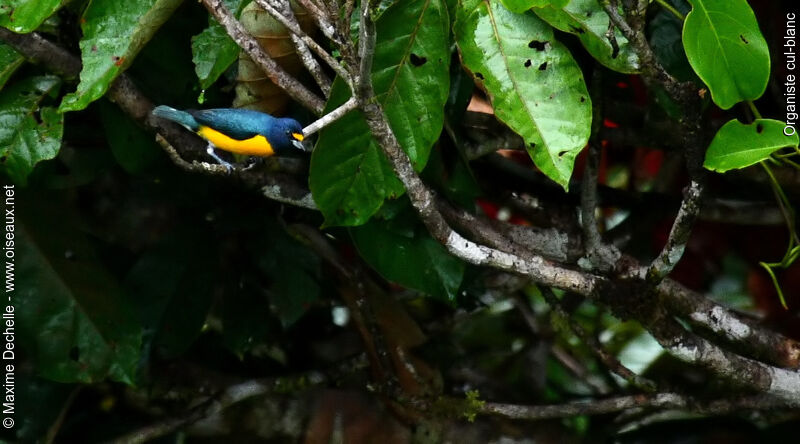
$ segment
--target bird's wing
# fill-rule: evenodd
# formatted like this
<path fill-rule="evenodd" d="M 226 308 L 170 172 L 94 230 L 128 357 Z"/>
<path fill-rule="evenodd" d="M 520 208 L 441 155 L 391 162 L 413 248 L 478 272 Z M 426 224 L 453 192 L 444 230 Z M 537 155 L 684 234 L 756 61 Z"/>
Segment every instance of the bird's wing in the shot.
<path fill-rule="evenodd" d="M 234 139 L 239 140 L 246 140 L 260 134 L 266 136 L 273 119 L 271 116 L 260 112 L 250 110 L 238 109 L 209 109 L 207 110 L 192 110 L 188 112 L 202 125 L 209 127 Z"/>

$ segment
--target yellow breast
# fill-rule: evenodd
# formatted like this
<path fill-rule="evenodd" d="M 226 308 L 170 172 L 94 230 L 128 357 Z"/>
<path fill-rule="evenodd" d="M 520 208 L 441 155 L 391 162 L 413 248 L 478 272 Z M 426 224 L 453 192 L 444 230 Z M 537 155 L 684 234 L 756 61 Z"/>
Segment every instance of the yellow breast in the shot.
<path fill-rule="evenodd" d="M 271 145 L 263 135 L 257 135 L 249 139 L 241 140 L 237 140 L 229 137 L 207 126 L 201 126 L 197 133 L 199 135 L 210 142 L 216 147 L 223 150 L 239 154 L 267 157 L 273 155 L 274 151 Z"/>

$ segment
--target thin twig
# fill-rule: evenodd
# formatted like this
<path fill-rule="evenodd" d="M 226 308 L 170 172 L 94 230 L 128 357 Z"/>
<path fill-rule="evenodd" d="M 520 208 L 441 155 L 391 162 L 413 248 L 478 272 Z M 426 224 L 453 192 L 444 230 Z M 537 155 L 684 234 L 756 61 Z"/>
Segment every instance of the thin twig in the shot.
<path fill-rule="evenodd" d="M 354 96 L 342 105 L 321 117 L 321 118 L 310 124 L 303 129 L 303 134 L 307 137 L 319 131 L 358 107 L 358 102 L 356 97 Z"/>
<path fill-rule="evenodd" d="M 656 387 L 654 382 L 633 372 L 623 364 L 614 356 L 603 349 L 602 345 L 591 335 L 586 332 L 583 328 L 566 310 L 561 302 L 555 295 L 550 288 L 544 287 L 540 287 L 543 297 L 557 315 L 567 322 L 570 328 L 578 337 L 608 369 L 636 387 L 649 392 L 655 391 Z"/>
<path fill-rule="evenodd" d="M 296 21 L 292 22 L 271 5 L 265 0 L 256 0 L 256 3 L 274 18 L 287 28 L 289 31 L 302 40 L 302 42 L 312 50 L 321 58 L 340 76 L 350 85 L 352 81 L 348 72 L 343 68 L 341 64 L 337 61 L 324 49 L 304 32 Z"/>
<path fill-rule="evenodd" d="M 297 0 L 314 20 L 319 28 L 326 37 L 338 44 L 337 36 L 335 34 L 335 28 L 330 20 L 330 16 L 326 13 L 320 7 L 310 0 Z"/>
<path fill-rule="evenodd" d="M 311 53 L 307 45 L 302 38 L 293 32 L 289 35 L 295 48 L 299 56 L 301 61 L 322 91 L 325 97 L 329 98 L 332 82 Z M 283 1 L 277 0 L 269 0 L 272 4 L 288 22 L 298 29 L 302 30 L 288 0 Z M 256 2 L 260 5 L 267 0 L 259 0 Z"/>
<path fill-rule="evenodd" d="M 209 12 L 225 29 L 228 34 L 265 73 L 270 80 L 286 92 L 295 100 L 318 115 L 322 113 L 324 106 L 324 101 L 289 74 L 272 59 L 252 36 L 247 32 L 239 21 L 235 19 L 222 0 L 201 0 Z"/>

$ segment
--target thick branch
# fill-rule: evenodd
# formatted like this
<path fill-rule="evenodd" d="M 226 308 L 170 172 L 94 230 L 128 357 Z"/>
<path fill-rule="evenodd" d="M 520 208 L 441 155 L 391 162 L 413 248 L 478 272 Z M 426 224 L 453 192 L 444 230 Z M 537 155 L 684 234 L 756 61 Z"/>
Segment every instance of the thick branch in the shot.
<path fill-rule="evenodd" d="M 270 80 L 285 91 L 295 100 L 317 114 L 321 114 L 324 107 L 324 101 L 281 68 L 264 50 L 255 39 L 243 28 L 242 24 L 235 19 L 222 0 L 202 0 L 209 13 L 223 26 L 228 34 L 265 73 Z"/>
<path fill-rule="evenodd" d="M 800 406 L 800 372 L 768 366 L 760 362 L 745 358 L 725 350 L 706 340 L 685 331 L 674 320 L 665 318 L 654 322 L 649 329 L 660 344 L 667 349 L 675 357 L 687 363 L 700 366 L 750 391 L 755 391 L 769 395 L 783 402 L 788 406 L 796 407 Z"/>
<path fill-rule="evenodd" d="M 631 409 L 677 409 L 710 414 L 722 414 L 745 409 L 766 410 L 783 408 L 784 404 L 763 396 L 759 396 L 723 399 L 708 401 L 700 401 L 678 393 L 661 393 L 653 395 L 635 395 L 596 400 L 579 401 L 556 405 L 531 406 L 485 402 L 478 411 L 483 414 L 495 415 L 510 419 L 523 420 L 535 420 L 570 417 L 580 415 L 598 415 L 619 412 Z"/>

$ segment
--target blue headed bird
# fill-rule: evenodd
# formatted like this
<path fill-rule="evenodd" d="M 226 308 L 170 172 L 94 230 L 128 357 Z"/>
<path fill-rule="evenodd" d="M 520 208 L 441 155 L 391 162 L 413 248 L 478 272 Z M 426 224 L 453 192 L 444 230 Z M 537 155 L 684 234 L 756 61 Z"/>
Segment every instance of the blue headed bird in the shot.
<path fill-rule="evenodd" d="M 230 171 L 233 167 L 223 160 L 214 152 L 214 148 L 238 154 L 267 157 L 277 154 L 286 154 L 298 149 L 304 151 L 302 126 L 296 120 L 289 118 L 277 118 L 261 112 L 243 109 L 178 110 L 162 105 L 154 108 L 153 115 L 175 122 L 194 132 L 210 143 L 206 152 Z"/>

